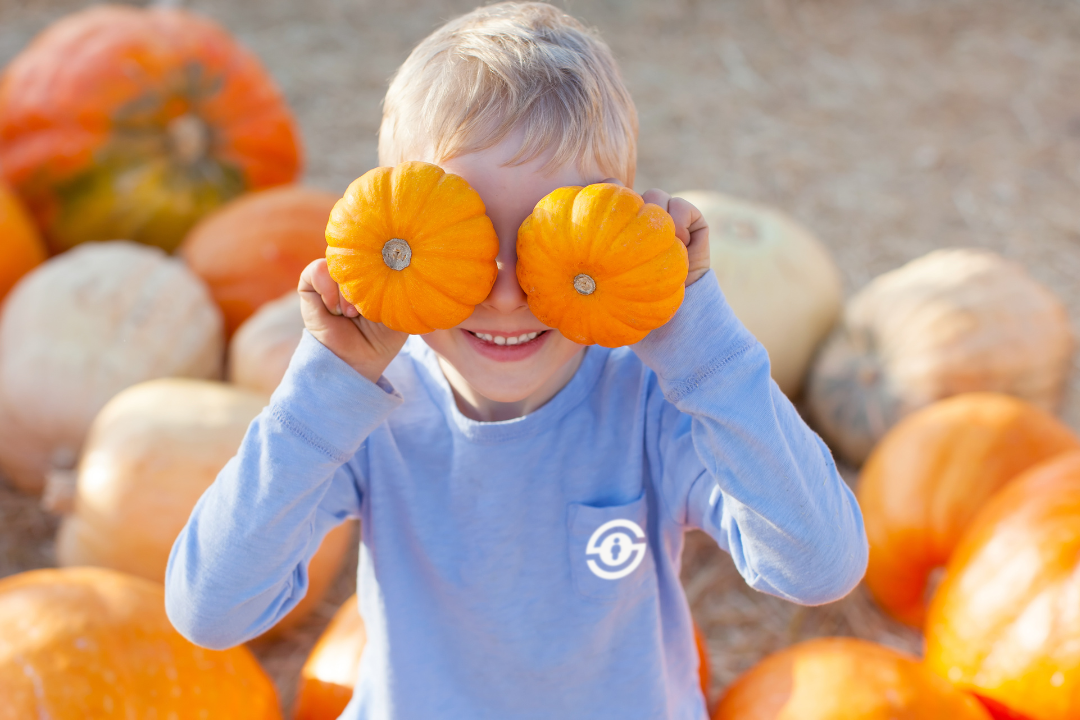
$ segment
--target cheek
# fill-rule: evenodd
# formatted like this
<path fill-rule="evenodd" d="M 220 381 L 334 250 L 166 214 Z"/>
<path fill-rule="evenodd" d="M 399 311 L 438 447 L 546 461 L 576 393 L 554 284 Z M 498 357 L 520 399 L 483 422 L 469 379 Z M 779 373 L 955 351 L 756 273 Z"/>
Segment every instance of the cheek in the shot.
<path fill-rule="evenodd" d="M 584 346 L 577 344 L 563 336 L 557 330 L 552 333 L 553 336 L 549 339 L 551 346 L 551 356 L 553 363 L 554 369 L 557 369 L 574 357 Z"/>
<path fill-rule="evenodd" d="M 455 328 L 448 329 L 436 330 L 421 336 L 425 343 L 438 354 L 444 357 L 451 353 L 453 332 L 454 333 L 459 331 Z"/>

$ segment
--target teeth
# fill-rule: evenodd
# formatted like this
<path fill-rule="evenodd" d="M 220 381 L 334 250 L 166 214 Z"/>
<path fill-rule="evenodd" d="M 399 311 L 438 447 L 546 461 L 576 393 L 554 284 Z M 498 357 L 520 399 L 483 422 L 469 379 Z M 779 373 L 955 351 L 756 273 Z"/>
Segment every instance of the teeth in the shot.
<path fill-rule="evenodd" d="M 523 333 L 519 336 L 514 337 L 498 336 L 494 336 L 488 333 L 478 333 L 472 333 L 477 337 L 485 341 L 500 345 L 514 345 L 524 343 L 532 340 L 542 333 L 536 332 Z"/>

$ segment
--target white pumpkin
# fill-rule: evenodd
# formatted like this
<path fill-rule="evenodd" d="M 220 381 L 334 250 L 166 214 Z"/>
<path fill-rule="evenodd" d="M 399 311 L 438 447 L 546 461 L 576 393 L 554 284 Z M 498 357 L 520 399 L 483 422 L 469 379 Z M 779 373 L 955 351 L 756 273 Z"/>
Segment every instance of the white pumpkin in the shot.
<path fill-rule="evenodd" d="M 1075 343 L 1066 308 L 1051 291 L 1034 280 L 1022 267 L 984 249 L 947 249 L 935 251 L 874 279 L 847 303 L 840 326 L 823 347 L 811 370 L 807 398 L 811 417 L 819 432 L 850 462 L 860 465 L 883 434 L 904 416 L 939 399 L 966 392 L 991 391 L 1014 395 L 1048 411 L 1054 412 L 1061 401 Z"/>
<path fill-rule="evenodd" d="M 280 382 L 299 343 L 305 326 L 301 311 L 299 294 L 294 290 L 281 297 L 263 305 L 240 326 L 230 341 L 228 356 L 228 378 L 231 383 L 271 395 Z"/>
<path fill-rule="evenodd" d="M 73 513 L 64 518 L 57 537 L 56 552 L 60 566 L 103 566 L 163 583 L 169 552 L 197 501 L 238 449 L 250 423 L 268 401 L 268 396 L 219 382 L 172 378 L 144 382 L 120 392 L 102 409 L 91 427 L 78 468 Z M 296 609 L 276 629 L 293 625 L 317 604 L 337 574 L 352 534 L 351 523 L 331 531 L 309 566 L 310 592 Z"/>
<path fill-rule="evenodd" d="M 180 261 L 153 247 L 122 241 L 85 244 L 47 261 L 25 276 L 8 297 L 0 313 L 0 467 L 22 490 L 39 492 L 51 467 L 72 468 L 93 417 L 113 395 L 132 384 L 164 376 L 221 377 L 224 341 L 222 318 L 203 283 Z"/>
<path fill-rule="evenodd" d="M 788 396 L 799 394 L 810 361 L 816 348 L 837 321 L 842 305 L 842 285 L 840 273 L 827 248 L 805 228 L 775 209 L 712 191 L 694 190 L 674 194 L 689 201 L 701 211 L 709 226 L 711 264 L 726 298 L 738 318 L 768 351 L 773 379 Z"/>

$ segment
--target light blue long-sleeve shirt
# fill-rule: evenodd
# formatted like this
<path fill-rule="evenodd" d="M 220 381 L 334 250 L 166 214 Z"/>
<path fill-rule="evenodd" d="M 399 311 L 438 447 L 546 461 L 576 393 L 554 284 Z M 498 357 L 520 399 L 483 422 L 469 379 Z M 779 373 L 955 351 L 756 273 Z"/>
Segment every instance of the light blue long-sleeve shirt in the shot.
<path fill-rule="evenodd" d="M 240 449 L 198 503 L 172 551 L 167 572 L 166 610 L 177 629 L 197 644 L 223 649 L 263 633 L 300 601 L 307 588 L 306 565 L 330 528 L 350 517 L 362 518 L 358 596 L 368 635 L 353 699 L 342 717 L 352 720 L 619 718 L 698 720 L 705 718 L 689 609 L 678 578 L 684 530 L 699 527 L 715 538 L 753 588 L 797 602 L 815 605 L 840 598 L 854 587 L 864 572 L 868 548 L 858 507 L 824 446 L 770 379 L 767 353 L 730 311 L 711 272 L 691 286 L 675 318 L 630 349 L 589 348 L 571 381 L 550 402 L 524 417 L 504 422 L 476 422 L 461 415 L 433 353 L 420 338 L 411 338 L 377 384 L 369 382 L 306 333 L 281 384 L 249 429 Z"/>

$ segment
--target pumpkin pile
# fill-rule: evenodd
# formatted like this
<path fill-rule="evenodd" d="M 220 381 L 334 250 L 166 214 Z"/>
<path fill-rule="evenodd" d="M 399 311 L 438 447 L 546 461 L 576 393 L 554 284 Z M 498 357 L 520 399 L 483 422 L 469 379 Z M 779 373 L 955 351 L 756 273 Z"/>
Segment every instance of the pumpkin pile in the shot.
<path fill-rule="evenodd" d="M 275 692 L 247 648 L 215 653 L 192 646 L 165 619 L 161 585 L 170 548 L 199 497 L 225 465 L 286 371 L 304 328 L 296 286 L 301 269 L 321 256 L 345 298 L 371 320 L 411 334 L 456 326 L 489 296 L 500 272 L 499 241 L 480 195 L 464 179 L 425 161 L 372 169 L 337 195 L 292 184 L 301 169 L 300 141 L 292 113 L 261 63 L 215 22 L 181 9 L 102 6 L 71 14 L 40 34 L 0 75 L 0 474 L 62 515 L 55 546 L 60 570 L 39 570 L 0 580 L 0 709 L 19 717 L 281 717 Z M 861 720 L 907 718 L 1063 720 L 1080 716 L 1080 437 L 1054 417 L 1076 345 L 1062 302 L 1018 266 L 984 249 L 939 250 L 875 279 L 843 305 L 841 275 L 822 242 L 779 210 L 710 191 L 677 193 L 699 207 L 711 227 L 711 263 L 731 308 L 767 349 L 776 385 L 793 399 L 804 395 L 809 419 L 841 457 L 862 468 L 857 490 L 871 547 L 866 585 L 885 612 L 927 634 L 923 661 L 859 639 L 819 639 L 775 652 L 732 684 L 714 708 L 713 720 Z M 578 344 L 632 345 L 674 317 L 684 298 L 689 259 L 670 216 L 626 187 L 599 184 L 558 188 L 539 201 L 517 231 L 515 275 L 536 318 Z M 301 672 L 295 720 L 336 718 L 353 694 L 366 637 L 354 596 L 338 611 Z M 355 528 L 349 523 L 329 532 L 311 563 L 309 595 L 265 637 L 279 636 L 310 613 L 338 574 Z M 698 632 L 701 689 L 709 696 L 709 656 Z"/>
<path fill-rule="evenodd" d="M 301 268 L 325 254 L 325 226 L 337 196 L 290 184 L 300 170 L 299 137 L 291 112 L 261 63 L 226 31 L 204 17 L 179 9 L 102 6 L 69 15 L 45 30 L 0 75 L 0 476 L 28 493 L 44 493 L 43 504 L 62 515 L 55 548 L 62 570 L 29 571 L 0 581 L 0 717 L 221 717 L 269 720 L 282 717 L 274 688 L 247 649 L 216 653 L 193 646 L 173 631 L 165 615 L 162 583 L 169 550 L 197 500 L 238 447 L 250 421 L 266 404 L 302 334 L 295 289 Z M 302 602 L 263 638 L 279 637 L 311 613 L 338 573 L 355 529 L 349 522 L 329 532 L 308 568 L 309 592 Z M 258 321 L 232 345 L 227 341 L 250 316 L 285 293 L 286 320 Z"/>

